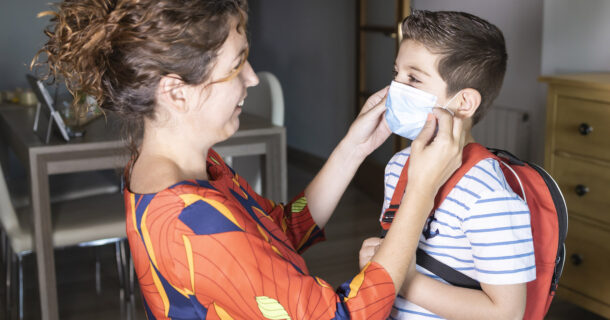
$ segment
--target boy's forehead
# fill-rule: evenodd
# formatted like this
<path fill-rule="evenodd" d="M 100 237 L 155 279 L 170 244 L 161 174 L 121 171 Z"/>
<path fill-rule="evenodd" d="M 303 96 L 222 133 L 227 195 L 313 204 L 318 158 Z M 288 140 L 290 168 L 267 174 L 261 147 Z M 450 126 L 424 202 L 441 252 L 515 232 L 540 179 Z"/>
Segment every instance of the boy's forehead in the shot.
<path fill-rule="evenodd" d="M 430 75 L 437 74 L 437 62 L 441 55 L 430 52 L 422 43 L 409 39 L 407 39 L 401 42 L 396 60 L 396 64 L 399 69 L 413 69 Z"/>

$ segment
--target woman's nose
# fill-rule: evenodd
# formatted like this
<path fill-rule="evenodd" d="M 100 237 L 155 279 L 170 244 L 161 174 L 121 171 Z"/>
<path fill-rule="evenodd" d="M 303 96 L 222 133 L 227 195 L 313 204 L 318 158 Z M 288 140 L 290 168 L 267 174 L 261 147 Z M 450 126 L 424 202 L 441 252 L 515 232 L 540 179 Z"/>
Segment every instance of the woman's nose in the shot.
<path fill-rule="evenodd" d="M 247 60 L 242 71 L 242 77 L 245 83 L 246 87 L 251 87 L 255 86 L 259 84 L 259 79 L 249 62 Z"/>

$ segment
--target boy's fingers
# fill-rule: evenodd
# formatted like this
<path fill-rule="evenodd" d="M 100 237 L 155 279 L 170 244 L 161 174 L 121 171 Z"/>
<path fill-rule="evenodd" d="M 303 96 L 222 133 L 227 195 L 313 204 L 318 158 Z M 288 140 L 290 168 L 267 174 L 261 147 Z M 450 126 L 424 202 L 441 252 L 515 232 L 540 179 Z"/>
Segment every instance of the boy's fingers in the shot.
<path fill-rule="evenodd" d="M 380 245 L 380 243 L 384 240 L 378 237 L 370 237 L 372 238 L 368 238 L 363 241 L 363 247 L 368 246 L 375 246 Z"/>

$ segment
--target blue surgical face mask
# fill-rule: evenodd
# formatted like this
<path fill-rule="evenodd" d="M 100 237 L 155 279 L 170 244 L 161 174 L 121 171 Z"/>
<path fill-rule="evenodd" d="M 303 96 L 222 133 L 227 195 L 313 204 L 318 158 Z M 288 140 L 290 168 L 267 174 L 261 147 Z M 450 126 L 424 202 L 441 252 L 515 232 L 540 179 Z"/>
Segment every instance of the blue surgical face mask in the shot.
<path fill-rule="evenodd" d="M 418 89 L 392 80 L 389 90 L 386 102 L 387 109 L 385 115 L 386 120 L 392 132 L 410 140 L 414 140 L 419 134 L 425 125 L 428 114 L 432 112 L 433 108 L 438 105 L 436 103 L 438 99 L 436 96 Z M 457 94 L 447 102 L 445 106 L 438 106 L 447 110 L 453 114 L 447 107 L 452 100 L 457 96 Z"/>

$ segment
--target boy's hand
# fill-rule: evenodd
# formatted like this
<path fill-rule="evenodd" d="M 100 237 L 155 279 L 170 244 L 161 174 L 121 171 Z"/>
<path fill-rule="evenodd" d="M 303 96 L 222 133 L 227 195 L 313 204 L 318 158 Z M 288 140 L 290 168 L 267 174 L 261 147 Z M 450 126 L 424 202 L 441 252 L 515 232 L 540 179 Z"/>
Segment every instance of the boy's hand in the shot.
<path fill-rule="evenodd" d="M 365 240 L 364 241 L 360 250 L 359 255 L 359 266 L 361 270 L 371 259 L 375 254 L 383 241 L 383 239 L 376 237 L 372 237 Z"/>
<path fill-rule="evenodd" d="M 366 102 L 362 108 L 357 118 L 355 119 L 343 141 L 349 149 L 356 152 L 363 159 L 376 149 L 390 136 L 391 132 L 384 118 L 385 106 L 386 98 L 389 87 L 386 87 L 371 96 Z"/>

